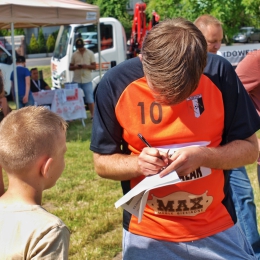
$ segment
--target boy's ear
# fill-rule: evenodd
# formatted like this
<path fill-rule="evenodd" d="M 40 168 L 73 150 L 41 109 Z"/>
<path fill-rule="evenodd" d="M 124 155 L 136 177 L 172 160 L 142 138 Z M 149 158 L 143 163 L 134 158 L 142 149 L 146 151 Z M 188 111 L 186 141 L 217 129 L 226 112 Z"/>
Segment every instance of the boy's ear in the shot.
<path fill-rule="evenodd" d="M 139 54 L 138 56 L 141 62 L 142 62 L 142 54 Z"/>
<path fill-rule="evenodd" d="M 48 179 L 49 177 L 49 173 L 51 165 L 53 160 L 52 158 L 49 158 L 42 164 L 41 169 L 41 173 L 43 177 Z"/>

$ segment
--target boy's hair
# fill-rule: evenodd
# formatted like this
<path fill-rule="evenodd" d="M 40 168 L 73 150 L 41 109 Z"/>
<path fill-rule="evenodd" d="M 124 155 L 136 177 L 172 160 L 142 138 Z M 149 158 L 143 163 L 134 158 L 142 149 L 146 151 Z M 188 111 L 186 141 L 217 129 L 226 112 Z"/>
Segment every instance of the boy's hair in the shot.
<path fill-rule="evenodd" d="M 16 63 L 25 63 L 25 57 L 23 56 L 17 56 L 16 59 Z"/>
<path fill-rule="evenodd" d="M 30 168 L 33 162 L 35 162 L 40 156 L 45 155 L 50 157 L 56 153 L 59 143 L 57 142 L 59 134 L 64 130 L 66 134 L 67 124 L 60 116 L 43 107 L 28 106 L 12 112 L 0 123 L 0 165 L 8 172 L 22 172 Z"/>
<path fill-rule="evenodd" d="M 199 16 L 194 22 L 194 24 L 201 30 L 202 30 L 209 25 L 213 25 L 220 26 L 222 27 L 222 23 L 216 18 L 214 16 L 207 14 L 206 14 Z"/>
<path fill-rule="evenodd" d="M 207 43 L 201 31 L 191 22 L 182 18 L 171 19 L 166 20 L 153 27 L 147 34 L 144 40 L 142 48 L 142 62 L 145 75 L 152 85 L 152 90 L 157 101 L 167 105 L 171 105 L 179 103 L 186 99 L 197 87 L 201 76 L 206 65 L 207 55 Z"/>

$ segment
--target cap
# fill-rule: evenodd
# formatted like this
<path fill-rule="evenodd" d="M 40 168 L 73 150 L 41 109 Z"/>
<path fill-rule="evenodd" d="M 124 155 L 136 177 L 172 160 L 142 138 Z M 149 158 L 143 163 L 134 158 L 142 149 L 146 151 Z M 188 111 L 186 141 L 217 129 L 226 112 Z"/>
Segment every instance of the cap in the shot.
<path fill-rule="evenodd" d="M 75 43 L 77 49 L 78 48 L 83 48 L 84 46 L 84 44 L 83 39 L 79 38 L 80 39 L 77 39 Z"/>
<path fill-rule="evenodd" d="M 16 58 L 16 62 L 19 63 L 24 63 L 25 61 L 25 57 L 23 56 L 17 56 Z"/>

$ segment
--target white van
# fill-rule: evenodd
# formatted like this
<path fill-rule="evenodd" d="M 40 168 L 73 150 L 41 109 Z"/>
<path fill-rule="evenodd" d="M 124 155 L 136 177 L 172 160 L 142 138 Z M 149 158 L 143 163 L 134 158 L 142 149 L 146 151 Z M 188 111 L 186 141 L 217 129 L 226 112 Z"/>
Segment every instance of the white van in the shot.
<path fill-rule="evenodd" d="M 114 18 L 107 17 L 109 18 L 100 18 L 101 51 L 101 64 L 99 64 L 98 46 L 97 37 L 97 24 L 73 24 L 65 26 L 61 26 L 57 38 L 54 52 L 51 60 L 52 82 L 52 86 L 56 88 L 60 88 L 67 82 L 72 82 L 73 76 L 73 71 L 69 71 L 69 66 L 72 54 L 76 51 L 75 43 L 76 39 L 80 37 L 84 39 L 85 43 L 85 47 L 93 51 L 96 59 L 96 70 L 92 70 L 92 75 L 93 89 L 98 84 L 100 79 L 99 74 L 99 66 L 101 67 L 102 75 L 110 68 L 126 60 L 127 54 L 126 38 L 124 29 L 120 22 Z M 109 39 L 109 44 L 107 43 Z"/>
<path fill-rule="evenodd" d="M 7 97 L 10 93 L 11 89 L 11 84 L 10 77 L 11 73 L 13 70 L 13 66 L 12 57 L 8 50 L 6 49 L 1 45 L 0 46 L 0 68 L 3 78 L 5 94 Z"/>

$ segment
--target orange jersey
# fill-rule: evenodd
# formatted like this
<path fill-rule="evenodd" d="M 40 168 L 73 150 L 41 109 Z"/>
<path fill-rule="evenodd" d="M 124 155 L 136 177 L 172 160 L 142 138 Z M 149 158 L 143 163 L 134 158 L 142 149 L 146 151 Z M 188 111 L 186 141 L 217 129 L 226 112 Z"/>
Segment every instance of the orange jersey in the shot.
<path fill-rule="evenodd" d="M 232 67 L 220 57 L 209 55 L 208 64 L 200 80 L 198 87 L 189 98 L 177 105 L 167 106 L 155 102 L 144 77 L 141 64 L 138 58 L 130 60 L 114 68 L 106 74 L 100 84 L 97 93 L 95 116 L 91 146 L 91 150 L 101 154 L 124 153 L 140 154 L 144 146 L 136 134 L 141 133 L 153 147 L 184 145 L 188 143 L 207 141 L 211 147 L 216 147 L 227 142 L 237 139 L 243 139 L 250 136 L 259 129 L 260 124 L 259 119 L 251 102 L 238 79 Z M 232 226 L 235 220 L 233 208 L 228 197 L 228 186 L 225 185 L 227 176 L 222 170 L 208 169 L 209 174 L 205 174 L 202 167 L 182 178 L 182 182 L 150 191 L 146 206 L 141 223 L 138 223 L 137 218 L 124 211 L 124 228 L 132 233 L 157 239 L 176 242 L 181 241 L 190 241 L 206 237 L 222 231 Z M 123 191 L 127 192 L 144 178 L 139 177 L 122 183 Z M 243 108 L 250 112 L 245 116 L 241 113 Z M 214 73 L 214 68 L 219 72 L 220 76 Z M 227 99 L 227 95 L 232 95 L 232 98 Z"/>

